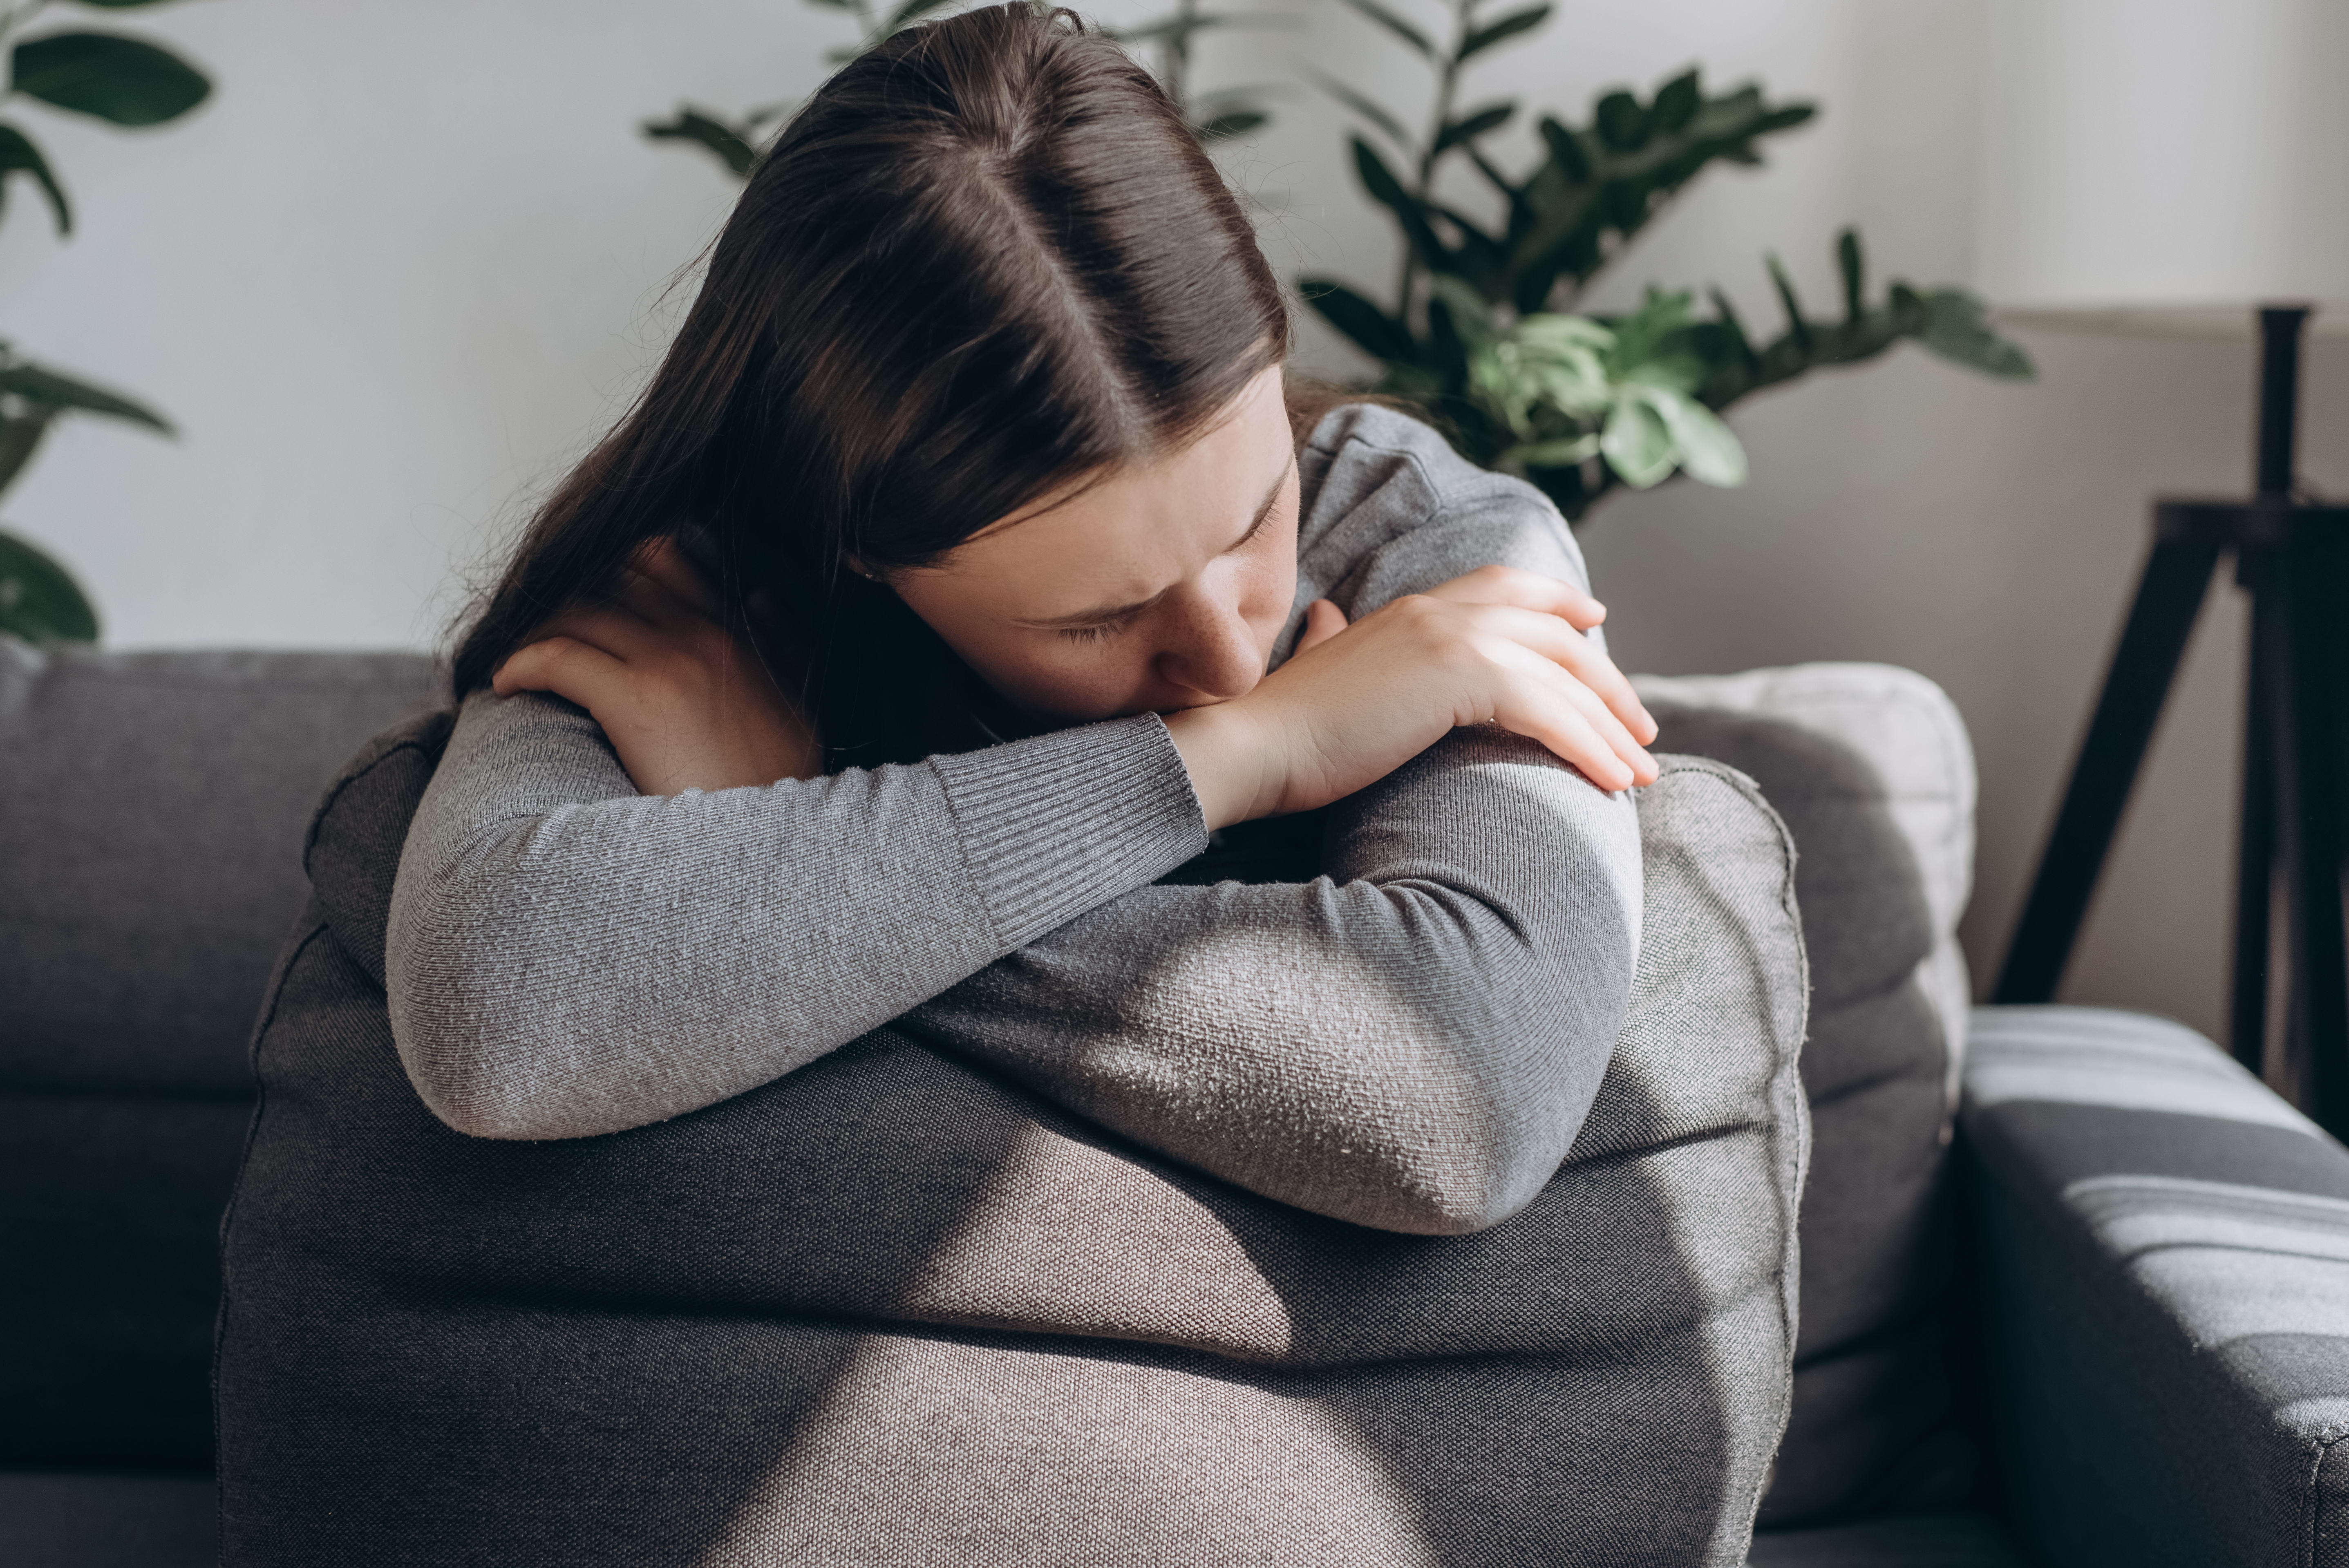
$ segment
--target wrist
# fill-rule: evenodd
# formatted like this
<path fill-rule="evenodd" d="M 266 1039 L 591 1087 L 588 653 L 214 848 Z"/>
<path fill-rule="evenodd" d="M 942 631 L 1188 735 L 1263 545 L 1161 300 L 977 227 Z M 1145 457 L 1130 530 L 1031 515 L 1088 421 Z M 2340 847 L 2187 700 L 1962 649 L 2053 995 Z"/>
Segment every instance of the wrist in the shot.
<path fill-rule="evenodd" d="M 1276 773 L 1263 731 L 1237 701 L 1181 710 L 1162 717 L 1184 762 L 1210 832 L 1269 812 L 1267 798 L 1278 799 L 1278 789 L 1267 788 Z"/>

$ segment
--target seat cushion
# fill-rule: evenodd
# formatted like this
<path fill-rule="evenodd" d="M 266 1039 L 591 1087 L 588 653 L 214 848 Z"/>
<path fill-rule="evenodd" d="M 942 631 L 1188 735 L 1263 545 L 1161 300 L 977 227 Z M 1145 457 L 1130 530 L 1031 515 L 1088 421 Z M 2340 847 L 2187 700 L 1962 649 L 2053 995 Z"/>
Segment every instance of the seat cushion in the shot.
<path fill-rule="evenodd" d="M 215 1560 L 217 1507 L 214 1484 L 208 1479 L 115 1474 L 0 1472 L 0 1561 L 12 1568 L 208 1568 Z"/>
<path fill-rule="evenodd" d="M 225 1562 L 243 1568 L 321 1562 L 1000 1564 L 1738 1563 L 1787 1405 L 1805 1107 L 1795 1070 L 1806 986 L 1786 836 L 1747 780 L 1718 764 L 1675 758 L 1640 801 L 1648 903 L 1632 1014 L 1573 1157 L 1526 1212 L 1487 1233 L 1431 1237 L 1373 1232 L 1283 1207 L 1125 1143 L 996 1075 L 885 1028 L 761 1089 L 668 1122 L 600 1138 L 534 1144 L 467 1140 L 431 1117 L 401 1075 L 371 954 L 405 817 L 421 789 L 435 731 L 420 723 L 365 753 L 315 834 L 313 915 L 298 929 L 256 1051 L 264 1099 L 230 1221 L 219 1386 Z"/>
<path fill-rule="evenodd" d="M 36 650 L 0 635 L 0 1465 L 210 1470 L 212 1447 L 210 1367 L 217 1305 L 218 1221 L 232 1187 L 254 1096 L 245 1051 L 275 952 L 303 901 L 303 824 L 352 745 L 429 700 L 434 667 L 419 656 L 257 653 L 114 654 L 82 648 Z"/>
<path fill-rule="evenodd" d="M 1817 665 L 1724 676 L 1638 681 L 1662 729 L 1659 746 L 1719 758 L 1751 775 L 1787 823 L 1799 851 L 1796 881 L 1811 969 L 1810 1026 L 1801 1068 L 1814 1121 L 1813 1160 L 1802 1211 L 1802 1318 L 1793 1418 L 1761 1516 L 1765 1526 L 1823 1522 L 1859 1514 L 1958 1506 L 1971 1492 L 1950 1377 L 1947 1270 L 1954 1242 L 1946 1191 L 1953 1073 L 1962 1049 L 1968 981 L 1954 934 L 1971 883 L 1974 773 L 1964 728 L 1948 697 L 1923 677 L 1885 665 Z"/>

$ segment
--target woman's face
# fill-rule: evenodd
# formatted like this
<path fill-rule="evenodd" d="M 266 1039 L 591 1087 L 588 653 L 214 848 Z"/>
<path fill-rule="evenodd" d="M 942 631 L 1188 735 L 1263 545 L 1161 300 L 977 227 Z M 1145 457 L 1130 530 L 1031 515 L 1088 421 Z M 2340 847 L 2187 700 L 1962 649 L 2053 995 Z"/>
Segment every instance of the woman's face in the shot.
<path fill-rule="evenodd" d="M 1246 694 L 1261 679 L 1295 595 L 1299 483 L 1278 366 L 1252 380 L 1222 421 L 1183 450 L 1147 465 L 1123 469 L 1000 520 L 957 548 L 936 567 L 891 573 L 888 583 L 965 661 L 1008 699 L 1038 714 L 1078 721 L 1210 705 Z"/>

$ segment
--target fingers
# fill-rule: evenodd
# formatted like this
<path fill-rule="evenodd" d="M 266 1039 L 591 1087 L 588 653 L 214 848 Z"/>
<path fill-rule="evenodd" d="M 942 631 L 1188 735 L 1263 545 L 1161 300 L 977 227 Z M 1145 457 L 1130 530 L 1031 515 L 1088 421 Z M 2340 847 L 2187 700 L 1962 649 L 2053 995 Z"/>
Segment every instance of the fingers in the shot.
<path fill-rule="evenodd" d="M 1572 673 L 1603 702 L 1613 717 L 1638 744 L 1653 742 L 1659 728 L 1628 680 L 1599 648 L 1549 614 L 1495 604 L 1483 612 L 1482 620 Z"/>
<path fill-rule="evenodd" d="M 1346 628 L 1348 622 L 1343 613 L 1329 599 L 1316 599 L 1308 608 L 1306 620 L 1294 652 L 1299 655 L 1332 638 Z"/>
<path fill-rule="evenodd" d="M 1604 623 L 1607 608 L 1585 590 L 1571 582 L 1509 567 L 1490 564 L 1429 590 L 1431 596 L 1462 603 L 1503 604 L 1555 615 L 1581 631 Z"/>
<path fill-rule="evenodd" d="M 1570 709 L 1621 771 L 1612 766 L 1598 765 L 1579 755 L 1569 758 L 1609 789 L 1653 781 L 1657 765 L 1598 695 L 1577 676 L 1539 654 L 1514 642 L 1501 642 L 1490 655 L 1516 673 L 1521 684 L 1531 688 L 1551 706 Z"/>
<path fill-rule="evenodd" d="M 1581 770 L 1598 787 L 1609 792 L 1627 789 L 1640 781 L 1638 770 L 1601 738 L 1584 713 L 1570 702 L 1557 701 L 1558 693 L 1543 690 L 1543 681 L 1529 680 L 1505 696 L 1494 713 L 1495 721 L 1508 729 L 1540 743 L 1563 760 Z"/>
<path fill-rule="evenodd" d="M 608 703 L 627 678 L 625 662 L 598 647 L 567 635 L 554 635 L 529 644 L 504 661 L 492 675 L 492 690 L 502 698 L 523 691 L 550 692 L 593 712 Z"/>

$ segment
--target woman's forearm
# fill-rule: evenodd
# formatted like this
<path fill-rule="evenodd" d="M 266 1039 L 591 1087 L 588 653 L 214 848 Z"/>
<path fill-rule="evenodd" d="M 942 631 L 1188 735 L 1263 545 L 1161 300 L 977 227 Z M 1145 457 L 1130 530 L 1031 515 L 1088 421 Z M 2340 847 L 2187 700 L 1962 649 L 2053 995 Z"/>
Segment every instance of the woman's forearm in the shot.
<path fill-rule="evenodd" d="M 1500 1222 L 1529 1202 L 1565 1156 L 1603 1076 L 1630 993 L 1641 886 L 1636 824 L 1628 798 L 1603 794 L 1526 740 L 1481 729 L 1463 732 L 1331 813 L 1323 878 L 1299 884 L 1151 886 L 1103 905 L 918 1008 L 900 1025 L 942 1047 L 989 1061 L 1068 1108 L 1143 1145 L 1278 1201 L 1376 1228 L 1431 1234 L 1475 1230 Z"/>
<path fill-rule="evenodd" d="M 846 1043 L 1091 907 L 1152 881 L 1201 849 L 1206 834 L 1179 757 L 1154 717 L 1122 720 L 924 764 L 671 798 L 639 797 L 591 717 L 551 698 L 471 698 L 411 829 L 394 892 L 385 965 L 394 1036 L 412 1081 L 435 1113 L 463 1132 L 506 1139 L 585 1136 L 660 1120 L 746 1091 Z"/>

